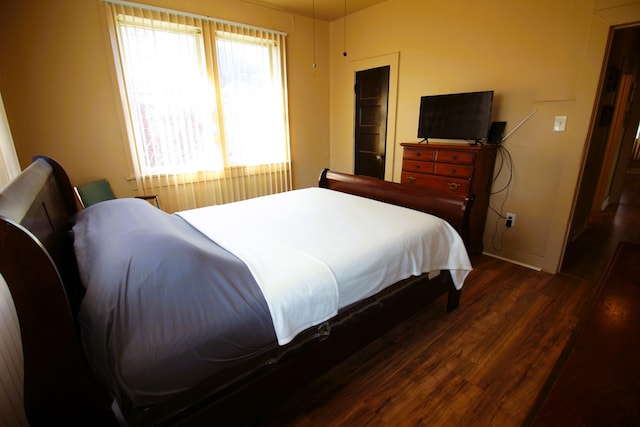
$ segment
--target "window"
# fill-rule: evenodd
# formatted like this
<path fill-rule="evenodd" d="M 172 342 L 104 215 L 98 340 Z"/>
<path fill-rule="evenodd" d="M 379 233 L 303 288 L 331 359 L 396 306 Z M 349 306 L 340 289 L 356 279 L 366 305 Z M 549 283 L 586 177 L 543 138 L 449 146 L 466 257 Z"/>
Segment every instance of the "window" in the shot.
<path fill-rule="evenodd" d="M 118 52 L 132 138 L 132 153 L 140 175 L 210 172 L 219 172 L 229 168 L 246 167 L 278 163 L 288 163 L 289 157 L 286 101 L 282 62 L 284 35 L 234 24 L 132 7 L 113 6 Z"/>
<path fill-rule="evenodd" d="M 284 113 L 282 106 L 282 93 L 279 81 L 273 76 L 274 63 L 278 62 L 277 46 L 272 42 L 253 37 L 240 36 L 229 33 L 219 32 L 216 38 L 217 55 L 225 131 L 227 162 L 231 165 L 254 165 L 262 163 L 282 162 L 287 157 L 286 146 L 281 143 L 285 139 L 283 123 Z"/>
<path fill-rule="evenodd" d="M 215 108 L 215 93 L 212 86 L 204 77 L 206 73 L 203 58 L 203 44 L 200 30 L 194 27 L 169 25 L 159 22 L 120 15 L 118 19 L 121 47 L 126 66 L 125 78 L 130 111 L 140 164 L 143 174 L 170 172 L 190 172 L 208 168 L 219 169 L 223 166 Z"/>

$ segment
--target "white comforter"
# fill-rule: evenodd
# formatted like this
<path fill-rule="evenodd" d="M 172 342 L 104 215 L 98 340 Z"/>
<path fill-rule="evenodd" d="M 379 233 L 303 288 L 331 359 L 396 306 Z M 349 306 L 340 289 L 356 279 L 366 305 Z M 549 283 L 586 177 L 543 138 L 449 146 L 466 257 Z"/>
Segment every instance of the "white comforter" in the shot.
<path fill-rule="evenodd" d="M 177 213 L 208 237 L 244 261 L 254 276 L 264 295 L 270 310 L 279 344 L 289 343 L 300 332 L 335 316 L 340 308 L 372 295 L 400 280 L 415 275 L 449 269 L 456 287 L 460 289 L 472 267 L 460 236 L 446 221 L 424 213 L 339 192 L 317 188 L 309 188 L 228 204 L 185 211 Z"/>

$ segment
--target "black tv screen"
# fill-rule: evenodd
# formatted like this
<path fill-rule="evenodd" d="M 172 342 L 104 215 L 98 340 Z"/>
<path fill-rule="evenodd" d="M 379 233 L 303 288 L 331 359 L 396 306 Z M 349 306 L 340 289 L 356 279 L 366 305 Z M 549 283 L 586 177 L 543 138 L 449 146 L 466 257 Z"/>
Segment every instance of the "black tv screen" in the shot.
<path fill-rule="evenodd" d="M 455 139 L 479 141 L 486 140 L 488 136 L 491 124 L 491 114 L 494 91 L 464 93 L 426 96 L 421 96 L 418 132 L 418 138 Z"/>

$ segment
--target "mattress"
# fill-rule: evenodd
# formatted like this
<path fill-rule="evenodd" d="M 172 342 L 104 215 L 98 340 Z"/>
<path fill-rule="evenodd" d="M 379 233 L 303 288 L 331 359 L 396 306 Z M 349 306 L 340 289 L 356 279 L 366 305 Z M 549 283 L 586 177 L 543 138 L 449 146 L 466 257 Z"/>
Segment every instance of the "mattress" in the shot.
<path fill-rule="evenodd" d="M 414 210 L 340 192 L 319 188 L 308 188 L 224 205 L 213 206 L 177 213 L 194 227 L 245 262 L 256 279 L 268 303 L 279 343 L 283 345 L 291 341 L 300 331 L 334 317 L 340 308 L 370 296 L 405 278 L 450 269 L 455 288 L 461 288 L 471 266 L 464 244 L 458 233 L 443 219 Z"/>

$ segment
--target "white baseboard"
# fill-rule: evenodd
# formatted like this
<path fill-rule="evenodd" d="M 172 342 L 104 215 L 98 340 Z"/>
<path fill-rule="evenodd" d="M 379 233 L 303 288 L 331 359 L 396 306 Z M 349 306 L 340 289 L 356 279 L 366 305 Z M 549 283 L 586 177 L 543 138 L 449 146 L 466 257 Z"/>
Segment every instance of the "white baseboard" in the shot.
<path fill-rule="evenodd" d="M 537 271 L 543 271 L 540 267 L 527 264 L 503 257 L 496 255 L 491 253 L 483 252 L 483 254 L 494 258 L 518 265 Z"/>

